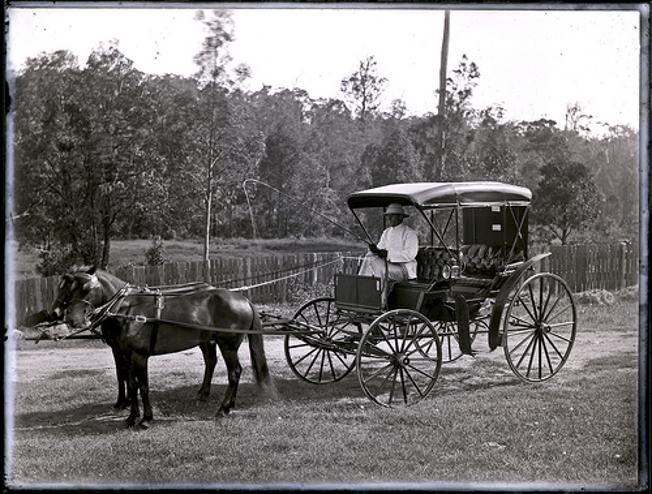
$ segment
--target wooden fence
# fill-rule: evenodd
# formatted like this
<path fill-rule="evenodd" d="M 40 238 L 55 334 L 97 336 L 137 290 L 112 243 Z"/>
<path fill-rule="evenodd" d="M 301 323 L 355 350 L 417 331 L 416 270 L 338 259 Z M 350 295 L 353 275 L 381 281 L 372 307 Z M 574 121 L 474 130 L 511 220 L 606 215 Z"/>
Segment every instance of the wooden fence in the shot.
<path fill-rule="evenodd" d="M 357 257 L 360 253 L 328 252 L 330 253 L 310 253 L 286 254 L 241 258 L 223 258 L 211 260 L 207 263 L 202 261 L 168 263 L 158 266 L 130 266 L 117 268 L 111 272 L 122 280 L 138 286 L 149 286 L 184 283 L 194 281 L 205 281 L 217 287 L 232 289 L 236 288 L 251 287 L 248 291 L 248 295 L 255 303 L 286 303 L 292 288 L 301 285 L 331 284 L 336 272 L 354 272 L 357 265 Z M 16 320 L 21 322 L 26 316 L 52 306 L 60 277 L 46 277 L 20 280 L 15 283 L 15 298 Z M 274 283 L 264 284 L 272 280 L 279 280 Z"/>
<path fill-rule="evenodd" d="M 353 272 L 357 264 L 356 257 L 361 253 L 333 253 L 304 253 L 261 256 L 256 258 L 224 258 L 212 260 L 207 263 L 201 261 L 169 263 L 159 266 L 142 266 L 118 268 L 112 272 L 121 279 L 139 286 L 172 284 L 203 280 L 219 287 L 228 288 L 253 287 L 248 292 L 251 299 L 256 303 L 286 303 L 291 290 L 299 284 L 331 284 L 334 274 L 341 271 Z M 574 293 L 596 288 L 612 290 L 638 284 L 638 245 L 628 244 L 592 244 L 588 245 L 554 246 L 546 250 L 553 252 L 540 266 L 541 270 L 553 272 L 565 279 Z M 53 302 L 59 277 L 20 280 L 15 283 L 15 297 L 16 319 L 20 322 L 26 316 L 51 306 Z M 270 284 L 263 283 L 275 279 L 281 280 Z M 537 252 L 529 252 L 532 257 Z"/>

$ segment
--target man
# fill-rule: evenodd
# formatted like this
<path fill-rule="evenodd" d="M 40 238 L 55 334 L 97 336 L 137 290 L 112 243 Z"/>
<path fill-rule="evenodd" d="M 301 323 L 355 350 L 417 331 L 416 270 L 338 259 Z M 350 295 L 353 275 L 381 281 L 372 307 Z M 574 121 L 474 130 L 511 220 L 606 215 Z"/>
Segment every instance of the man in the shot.
<path fill-rule="evenodd" d="M 401 205 L 397 203 L 392 203 L 387 208 L 384 214 L 391 226 L 384 230 L 377 245 L 369 244 L 370 253 L 365 256 L 358 275 L 373 276 L 381 279 L 381 298 L 382 306 L 386 308 L 388 295 L 392 283 L 385 283 L 385 278 L 393 282 L 416 278 L 417 270 L 416 258 L 419 246 L 417 233 L 410 227 L 402 222 L 407 215 Z"/>

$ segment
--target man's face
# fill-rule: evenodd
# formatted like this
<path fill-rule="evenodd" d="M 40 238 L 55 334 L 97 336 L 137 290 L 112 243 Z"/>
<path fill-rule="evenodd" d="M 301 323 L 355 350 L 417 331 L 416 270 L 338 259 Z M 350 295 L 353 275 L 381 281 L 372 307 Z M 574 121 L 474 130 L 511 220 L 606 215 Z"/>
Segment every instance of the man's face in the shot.
<path fill-rule="evenodd" d="M 400 224 L 403 220 L 403 215 L 399 214 L 389 214 L 388 216 L 387 214 L 387 219 L 390 226 L 394 227 Z"/>

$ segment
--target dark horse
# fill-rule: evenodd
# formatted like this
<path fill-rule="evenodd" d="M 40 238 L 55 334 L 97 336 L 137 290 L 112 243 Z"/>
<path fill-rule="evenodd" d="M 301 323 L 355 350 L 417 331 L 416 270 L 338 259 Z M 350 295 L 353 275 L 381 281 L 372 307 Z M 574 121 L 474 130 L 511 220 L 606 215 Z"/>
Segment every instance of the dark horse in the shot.
<path fill-rule="evenodd" d="M 262 325 L 257 311 L 247 298 L 240 294 L 223 289 L 212 288 L 196 291 L 160 296 L 141 290 L 130 292 L 118 301 L 110 314 L 105 315 L 111 322 L 110 332 L 121 360 L 128 370 L 128 392 L 131 409 L 127 422 L 127 426 L 133 426 L 139 416 L 138 391 L 143 403 L 143 418 L 139 425 L 147 428 L 153 417 L 149 396 L 147 363 L 150 356 L 177 352 L 216 342 L 224 358 L 228 373 L 228 385 L 217 415 L 227 415 L 234 406 L 241 370 L 237 351 L 247 331 L 252 365 L 256 382 L 267 393 L 274 395 L 274 386 L 268 370 L 263 344 Z M 106 286 L 125 286 L 124 282 L 104 271 L 91 269 L 83 273 L 88 277 L 86 282 L 71 285 L 70 302 L 65 311 L 64 321 L 76 327 L 86 327 L 89 322 L 89 309 L 96 305 L 95 299 L 109 300 L 117 291 L 110 290 L 106 294 Z M 209 367 L 207 362 L 204 387 Z"/>
<path fill-rule="evenodd" d="M 105 304 L 127 284 L 114 276 L 104 272 L 95 273 L 95 268 L 89 267 L 73 267 L 70 271 L 64 274 L 60 281 L 56 298 L 51 311 L 46 311 L 36 314 L 37 319 L 32 315 L 31 325 L 45 321 L 62 321 L 66 310 L 72 301 L 87 293 L 85 302 L 96 308 Z M 119 348 L 117 338 L 120 332 L 120 326 L 114 318 L 105 318 L 101 323 L 101 330 L 103 339 L 111 349 L 114 358 L 118 388 L 118 396 L 113 408 L 120 410 L 129 407 L 130 403 L 126 393 L 129 364 L 128 360 Z M 206 401 L 209 397 L 211 382 L 217 360 L 215 341 L 199 344 L 205 364 L 205 370 L 202 384 L 196 397 L 201 401 Z M 211 285 L 201 282 L 162 289 L 164 293 L 168 291 L 179 293 L 212 289 Z M 101 289 L 91 289 L 91 285 L 100 283 Z"/>

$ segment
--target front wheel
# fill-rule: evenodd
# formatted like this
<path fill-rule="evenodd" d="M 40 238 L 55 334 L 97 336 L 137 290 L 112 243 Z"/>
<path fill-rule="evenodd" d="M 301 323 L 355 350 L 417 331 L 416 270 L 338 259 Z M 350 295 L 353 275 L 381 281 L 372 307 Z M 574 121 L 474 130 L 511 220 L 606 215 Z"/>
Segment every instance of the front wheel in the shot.
<path fill-rule="evenodd" d="M 506 358 L 509 366 L 519 379 L 530 382 L 539 382 L 552 378 L 566 363 L 574 342 L 576 331 L 576 309 L 569 287 L 561 277 L 550 273 L 538 273 L 525 280 L 518 289 L 510 302 L 505 316 L 502 341 Z"/>
<path fill-rule="evenodd" d="M 436 330 L 426 317 L 415 311 L 404 309 L 398 309 L 383 314 L 376 319 L 362 337 L 357 351 L 356 362 L 359 382 L 365 394 L 375 403 L 386 407 L 409 406 L 425 398 L 433 387 L 438 377 L 442 362 L 441 343 Z"/>
<path fill-rule="evenodd" d="M 293 318 L 300 325 L 296 335 L 290 334 L 285 337 L 284 345 L 285 355 L 289 366 L 295 375 L 305 381 L 315 384 L 326 384 L 338 381 L 350 373 L 355 365 L 355 350 L 361 329 L 360 324 L 351 321 L 349 317 L 342 315 L 335 305 L 333 298 L 324 297 L 310 301 L 297 310 Z M 313 334 L 301 335 L 301 327 L 310 328 L 319 332 Z"/>

